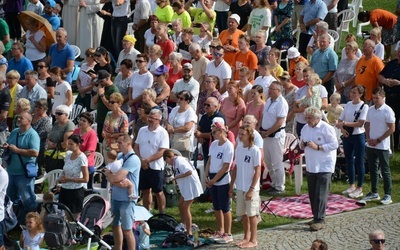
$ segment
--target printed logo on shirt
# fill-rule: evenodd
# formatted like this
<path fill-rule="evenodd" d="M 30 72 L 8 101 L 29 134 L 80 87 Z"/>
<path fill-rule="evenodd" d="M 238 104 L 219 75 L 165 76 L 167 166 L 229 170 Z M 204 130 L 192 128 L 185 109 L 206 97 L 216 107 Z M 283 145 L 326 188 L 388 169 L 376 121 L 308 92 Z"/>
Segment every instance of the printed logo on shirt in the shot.
<path fill-rule="evenodd" d="M 217 155 L 217 159 L 222 159 L 223 153 L 221 152 L 220 151 Z"/>
<path fill-rule="evenodd" d="M 180 174 L 180 170 L 177 168 L 175 168 L 175 175 L 179 174 L 178 175 Z"/>
<path fill-rule="evenodd" d="M 60 96 L 61 95 L 60 92 L 55 91 L 54 94 L 55 95 Z"/>
<path fill-rule="evenodd" d="M 366 66 L 362 66 L 362 68 L 361 66 L 359 70 L 361 75 L 362 74 L 365 72 Z"/>
<path fill-rule="evenodd" d="M 244 162 L 249 163 L 250 163 L 251 157 L 247 155 L 246 155 L 244 159 Z"/>

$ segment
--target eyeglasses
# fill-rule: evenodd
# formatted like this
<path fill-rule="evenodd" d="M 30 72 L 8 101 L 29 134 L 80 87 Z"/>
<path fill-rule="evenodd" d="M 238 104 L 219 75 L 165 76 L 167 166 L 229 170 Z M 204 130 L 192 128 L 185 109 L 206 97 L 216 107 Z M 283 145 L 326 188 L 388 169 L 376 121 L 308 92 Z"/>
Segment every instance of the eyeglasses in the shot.
<path fill-rule="evenodd" d="M 207 107 L 211 107 L 211 104 L 205 103 L 204 105 Z"/>
<path fill-rule="evenodd" d="M 11 79 L 15 79 L 17 78 L 10 77 L 6 77 L 6 79 L 13 80 Z"/>
<path fill-rule="evenodd" d="M 47 66 L 43 65 L 38 65 L 37 67 L 41 69 Z"/>
<path fill-rule="evenodd" d="M 112 104 L 118 103 L 115 101 L 111 101 L 110 99 L 109 103 Z"/>
<path fill-rule="evenodd" d="M 380 243 L 384 244 L 385 243 L 385 239 L 373 239 L 369 241 L 372 241 L 376 244 L 380 244 Z"/>
<path fill-rule="evenodd" d="M 182 97 L 179 97 L 180 102 L 181 101 L 186 99 Z"/>
<path fill-rule="evenodd" d="M 64 114 L 65 113 L 59 112 L 57 112 L 54 114 L 60 116 Z"/>
<path fill-rule="evenodd" d="M 216 47 L 217 46 L 209 45 L 210 50 L 211 49 L 215 49 Z"/>
<path fill-rule="evenodd" d="M 146 61 L 143 60 L 136 60 L 136 63 L 142 63 Z"/>
<path fill-rule="evenodd" d="M 213 55 L 217 57 L 221 57 L 224 55 L 222 53 L 214 52 Z"/>

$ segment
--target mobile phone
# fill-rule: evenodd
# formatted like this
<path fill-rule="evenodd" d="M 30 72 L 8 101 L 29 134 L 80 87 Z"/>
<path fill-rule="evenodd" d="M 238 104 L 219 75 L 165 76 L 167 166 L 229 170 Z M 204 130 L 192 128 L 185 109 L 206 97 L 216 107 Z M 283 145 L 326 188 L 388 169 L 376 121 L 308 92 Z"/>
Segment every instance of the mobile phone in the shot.
<path fill-rule="evenodd" d="M 201 27 L 201 23 L 195 23 L 194 22 L 193 27 L 200 28 Z"/>
<path fill-rule="evenodd" d="M 83 72 L 90 75 L 91 74 L 96 74 L 96 73 L 93 69 L 89 69 L 89 70 Z"/>

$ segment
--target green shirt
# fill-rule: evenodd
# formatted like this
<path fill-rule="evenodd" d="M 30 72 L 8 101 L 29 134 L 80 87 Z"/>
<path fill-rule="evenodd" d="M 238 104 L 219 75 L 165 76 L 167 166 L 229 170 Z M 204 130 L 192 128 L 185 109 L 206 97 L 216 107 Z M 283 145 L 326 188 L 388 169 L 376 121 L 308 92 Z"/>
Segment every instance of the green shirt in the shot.
<path fill-rule="evenodd" d="M 9 27 L 5 20 L 1 18 L 0 19 L 0 40 L 3 40 L 4 36 L 9 35 Z M 11 40 L 11 38 L 7 44 L 4 44 L 5 49 L 4 53 L 7 53 L 11 48 L 12 43 Z"/>

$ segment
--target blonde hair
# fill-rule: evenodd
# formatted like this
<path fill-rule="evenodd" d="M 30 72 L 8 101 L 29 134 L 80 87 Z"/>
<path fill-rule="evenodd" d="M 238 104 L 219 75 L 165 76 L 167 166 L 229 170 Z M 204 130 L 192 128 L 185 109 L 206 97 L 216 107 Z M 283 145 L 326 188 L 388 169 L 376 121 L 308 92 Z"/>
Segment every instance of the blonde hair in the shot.
<path fill-rule="evenodd" d="M 313 85 L 315 86 L 321 84 L 322 82 L 318 74 L 315 73 L 311 73 L 308 78 L 308 80 L 313 82 L 314 83 Z"/>
<path fill-rule="evenodd" d="M 273 53 L 276 57 L 276 62 L 279 63 L 280 58 L 281 54 L 280 50 L 279 50 L 276 48 L 271 48 L 270 52 L 268 53 Z"/>
<path fill-rule="evenodd" d="M 334 100 L 338 101 L 340 104 L 341 96 L 339 93 L 336 92 L 332 94 L 329 99 L 331 102 Z"/>
<path fill-rule="evenodd" d="M 29 212 L 26 216 L 26 220 L 30 219 L 34 219 L 35 223 L 36 221 L 37 226 L 36 231 L 40 233 L 45 232 L 43 225 L 42 220 L 40 216 L 37 212 Z"/>
<path fill-rule="evenodd" d="M 16 106 L 19 105 L 21 106 L 22 111 L 29 111 L 31 110 L 30 101 L 28 99 L 24 98 L 20 98 L 20 100 L 19 98 L 16 104 Z"/>
<path fill-rule="evenodd" d="M 380 27 L 376 27 L 374 28 L 370 31 L 370 35 L 376 35 L 377 37 L 377 41 L 381 42 L 381 35 L 382 33 Z"/>

